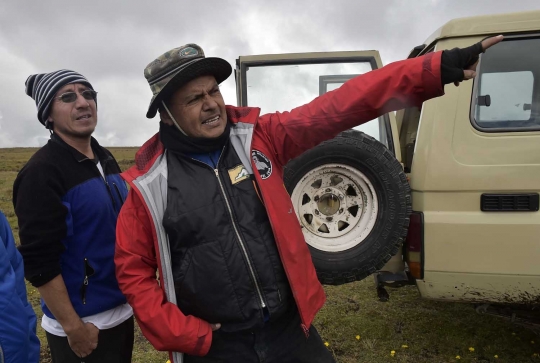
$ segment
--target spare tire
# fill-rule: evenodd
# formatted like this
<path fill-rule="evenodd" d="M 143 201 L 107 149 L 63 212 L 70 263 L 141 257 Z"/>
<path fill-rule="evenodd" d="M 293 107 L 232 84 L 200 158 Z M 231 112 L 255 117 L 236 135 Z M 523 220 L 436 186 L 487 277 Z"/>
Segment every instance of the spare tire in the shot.
<path fill-rule="evenodd" d="M 351 130 L 339 134 L 335 139 L 324 142 L 289 162 L 285 169 L 284 180 L 309 247 L 319 280 L 324 284 L 336 285 L 363 279 L 381 268 L 397 252 L 407 233 L 411 208 L 410 187 L 401 165 L 385 146 L 373 138 L 359 131 Z"/>

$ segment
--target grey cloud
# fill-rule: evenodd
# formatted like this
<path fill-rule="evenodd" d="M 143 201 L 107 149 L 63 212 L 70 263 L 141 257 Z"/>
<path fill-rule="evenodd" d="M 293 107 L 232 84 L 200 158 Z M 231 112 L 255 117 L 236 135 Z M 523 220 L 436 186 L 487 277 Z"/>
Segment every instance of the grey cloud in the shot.
<path fill-rule="evenodd" d="M 199 43 L 208 55 L 223 57 L 233 65 L 237 56 L 261 53 L 379 49 L 384 63 L 404 58 L 412 47 L 421 43 L 436 29 L 452 18 L 484 14 L 539 9 L 538 0 L 505 1 L 501 0 L 487 1 L 443 0 L 413 1 L 387 0 L 383 1 L 315 0 L 290 1 L 283 0 L 246 2 L 241 0 L 177 1 L 85 1 L 50 0 L 46 1 L 3 1 L 0 6 L 0 146 L 38 146 L 48 134 L 36 120 L 34 102 L 23 93 L 25 78 L 32 73 L 71 68 L 87 76 L 99 92 L 99 123 L 95 135 L 106 145 L 139 145 L 157 130 L 157 119 L 147 120 L 144 116 L 151 95 L 143 75 L 143 68 L 157 56 L 170 49 L 189 42 Z M 236 104 L 234 76 L 221 85 L 227 103 Z"/>

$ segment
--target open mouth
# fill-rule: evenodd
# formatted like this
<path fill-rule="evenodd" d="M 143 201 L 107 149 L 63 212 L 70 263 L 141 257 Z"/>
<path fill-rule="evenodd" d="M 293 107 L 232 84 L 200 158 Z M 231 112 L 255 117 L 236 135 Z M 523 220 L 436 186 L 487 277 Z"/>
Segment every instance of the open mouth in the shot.
<path fill-rule="evenodd" d="M 217 123 L 218 121 L 219 123 L 220 115 L 217 115 L 213 117 L 204 121 L 202 124 L 205 125 L 212 125 Z"/>
<path fill-rule="evenodd" d="M 82 115 L 76 118 L 76 120 L 86 120 L 90 118 L 92 116 L 89 114 L 84 114 L 86 115 Z"/>

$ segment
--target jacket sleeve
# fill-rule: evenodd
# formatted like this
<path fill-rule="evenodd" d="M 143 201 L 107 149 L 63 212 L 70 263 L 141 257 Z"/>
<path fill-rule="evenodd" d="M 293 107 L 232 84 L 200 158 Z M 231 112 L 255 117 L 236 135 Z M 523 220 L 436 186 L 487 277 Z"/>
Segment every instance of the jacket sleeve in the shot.
<path fill-rule="evenodd" d="M 40 354 L 40 342 L 36 335 L 36 316 L 27 298 L 24 280 L 22 258 L 15 247 L 15 242 L 9 224 L 4 215 L 0 212 L 0 322 L 0 343 L 4 356 L 5 362 L 19 362 L 38 363 Z"/>
<path fill-rule="evenodd" d="M 304 105 L 287 112 L 264 115 L 260 118 L 259 123 L 274 149 L 276 156 L 282 165 L 309 149 L 314 147 L 323 141 L 333 138 L 339 133 L 374 119 L 386 113 L 411 106 L 420 106 L 424 101 L 444 94 L 440 73 L 441 51 L 420 57 L 392 63 L 384 67 L 353 78 L 334 91 L 329 92 Z"/>
<path fill-rule="evenodd" d="M 161 288 L 156 277 L 158 266 L 153 239 L 152 224 L 144 206 L 135 191 L 131 189 L 119 215 L 117 226 L 117 238 L 115 254 L 116 274 L 120 287 L 133 309 L 140 327 L 144 335 L 157 350 L 180 352 L 199 356 L 206 355 L 211 345 L 212 335 L 210 324 L 196 317 L 184 315 L 176 305 L 168 302 L 165 293 Z"/>
<path fill-rule="evenodd" d="M 15 180 L 13 191 L 13 201 L 15 212 L 18 218 L 20 242 L 19 250 L 24 260 L 25 276 L 33 286 L 38 287 L 44 285 L 61 273 L 60 258 L 65 248 L 61 241 L 68 233 L 66 218 L 69 209 L 62 202 L 63 189 L 60 176 L 56 174 L 54 166 L 48 163 L 37 162 L 24 167 Z"/>

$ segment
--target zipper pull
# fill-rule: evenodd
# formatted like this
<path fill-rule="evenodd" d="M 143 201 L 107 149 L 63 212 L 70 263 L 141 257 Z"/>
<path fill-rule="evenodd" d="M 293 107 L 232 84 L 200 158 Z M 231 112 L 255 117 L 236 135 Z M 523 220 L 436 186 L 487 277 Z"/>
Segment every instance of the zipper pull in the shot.
<path fill-rule="evenodd" d="M 217 176 L 219 180 L 219 172 L 217 168 L 215 169 L 214 170 L 214 171 L 216 175 L 216 178 Z"/>
<path fill-rule="evenodd" d="M 83 283 L 81 294 L 82 294 L 82 302 L 84 306 L 86 303 L 86 292 L 88 284 L 88 277 L 86 274 Z"/>
<path fill-rule="evenodd" d="M 306 337 L 306 339 L 309 338 L 310 332 L 309 334 L 309 329 L 306 325 L 302 323 L 301 326 L 304 333 Z"/>
<path fill-rule="evenodd" d="M 111 188 L 106 178 L 103 178 L 104 182 L 105 185 L 111 199 L 113 206 L 113 207 L 115 210 L 116 211 L 117 204 L 115 198 L 113 196 Z"/>

